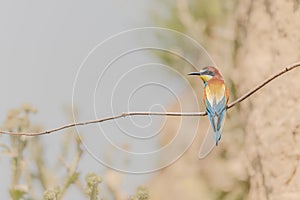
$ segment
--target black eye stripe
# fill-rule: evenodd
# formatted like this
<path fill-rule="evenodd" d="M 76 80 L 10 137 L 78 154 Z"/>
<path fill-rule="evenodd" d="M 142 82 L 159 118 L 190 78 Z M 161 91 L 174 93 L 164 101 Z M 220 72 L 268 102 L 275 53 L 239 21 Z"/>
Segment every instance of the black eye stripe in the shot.
<path fill-rule="evenodd" d="M 208 71 L 208 70 L 203 73 L 205 75 L 214 76 L 215 75 L 214 72 L 210 71 Z"/>

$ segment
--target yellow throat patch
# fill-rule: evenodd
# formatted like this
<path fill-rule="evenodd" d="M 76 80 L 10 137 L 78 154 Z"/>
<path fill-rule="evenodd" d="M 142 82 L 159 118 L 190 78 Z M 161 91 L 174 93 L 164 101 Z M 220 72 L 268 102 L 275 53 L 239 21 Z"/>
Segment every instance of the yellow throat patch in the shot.
<path fill-rule="evenodd" d="M 212 77 L 213 76 L 207 75 L 200 75 L 200 78 L 205 82 L 209 81 Z"/>

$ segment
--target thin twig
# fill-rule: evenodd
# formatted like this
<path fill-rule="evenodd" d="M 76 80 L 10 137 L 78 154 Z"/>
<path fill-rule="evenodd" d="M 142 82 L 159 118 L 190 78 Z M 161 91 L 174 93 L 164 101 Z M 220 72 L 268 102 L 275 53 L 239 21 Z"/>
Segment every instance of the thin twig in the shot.
<path fill-rule="evenodd" d="M 8 131 L 0 130 L 0 134 L 19 135 L 31 136 L 35 136 L 47 134 L 69 128 L 77 126 L 82 126 L 90 124 L 99 123 L 103 122 L 117 119 L 129 116 L 150 116 L 148 115 L 155 116 L 205 116 L 208 114 L 205 112 L 195 112 L 191 113 L 173 112 L 126 112 L 119 115 L 104 118 L 87 121 L 82 122 L 78 122 L 65 125 L 52 129 L 34 133 L 32 132 L 12 132 Z M 284 69 L 277 73 L 273 75 L 251 90 L 236 100 L 231 103 L 227 106 L 227 110 L 233 107 L 237 104 L 241 102 L 249 97 L 273 80 L 289 71 L 290 71 L 300 66 L 300 62 L 296 62 L 286 67 L 284 67 Z"/>
<path fill-rule="evenodd" d="M 273 80 L 289 71 L 290 71 L 300 66 L 300 62 L 297 62 L 285 67 L 284 69 L 273 75 L 268 78 L 260 84 L 242 96 L 233 102 L 228 105 L 227 108 L 228 109 L 229 109 L 239 103 L 247 98 L 259 90 Z"/>
<path fill-rule="evenodd" d="M 99 123 L 116 119 L 129 116 L 145 116 L 149 115 L 154 116 L 152 115 L 161 116 L 205 116 L 206 112 L 191 113 L 171 112 L 126 112 L 119 115 L 114 116 L 110 117 L 93 120 L 81 122 L 73 123 L 65 125 L 52 129 L 34 133 L 30 132 L 13 132 L 0 130 L 0 134 L 20 135 L 30 136 L 34 136 L 47 134 L 65 129 L 77 126 L 82 126 L 90 124 Z"/>

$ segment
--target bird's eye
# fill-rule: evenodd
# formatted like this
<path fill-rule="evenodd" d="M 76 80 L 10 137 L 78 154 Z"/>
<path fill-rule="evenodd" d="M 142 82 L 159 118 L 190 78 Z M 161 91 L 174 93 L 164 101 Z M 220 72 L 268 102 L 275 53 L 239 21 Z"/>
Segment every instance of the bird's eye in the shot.
<path fill-rule="evenodd" d="M 199 72 L 202 73 L 204 75 L 214 76 L 215 74 L 215 73 L 207 69 L 203 69 Z"/>
<path fill-rule="evenodd" d="M 215 73 L 211 71 L 207 71 L 207 73 L 206 71 L 207 75 L 214 76 L 215 74 Z"/>

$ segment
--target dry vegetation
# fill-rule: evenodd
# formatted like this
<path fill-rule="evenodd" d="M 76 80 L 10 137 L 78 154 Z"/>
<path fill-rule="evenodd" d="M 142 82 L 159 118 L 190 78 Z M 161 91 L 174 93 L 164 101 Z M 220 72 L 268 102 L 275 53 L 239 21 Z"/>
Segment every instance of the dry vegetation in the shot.
<path fill-rule="evenodd" d="M 100 186 L 102 182 L 102 178 L 98 175 L 94 173 L 83 174 L 76 169 L 84 152 L 83 151 L 81 141 L 75 131 L 71 129 L 64 133 L 64 138 L 61 142 L 61 152 L 58 153 L 57 162 L 53 168 L 47 165 L 43 142 L 40 137 L 20 136 L 11 135 L 8 142 L 0 142 L 0 155 L 9 158 L 11 172 L 9 192 L 10 197 L 14 200 L 28 199 L 34 199 L 55 200 L 64 199 L 64 196 L 71 187 L 75 187 L 89 199 L 93 200 L 100 199 Z M 32 124 L 30 120 L 30 116 L 38 111 L 29 104 L 24 104 L 18 108 L 10 110 L 2 128 L 2 129 L 14 132 L 37 132 L 41 130 L 41 126 Z M 125 197 L 122 199 L 144 200 L 148 200 L 148 193 L 145 188 L 141 187 L 137 189 L 136 194 L 131 197 Z M 64 175 L 60 176 L 58 171 L 65 171 Z M 71 156 L 71 160 L 64 159 Z M 109 176 L 102 174 L 109 180 Z M 83 176 L 83 180 L 79 178 Z"/>

